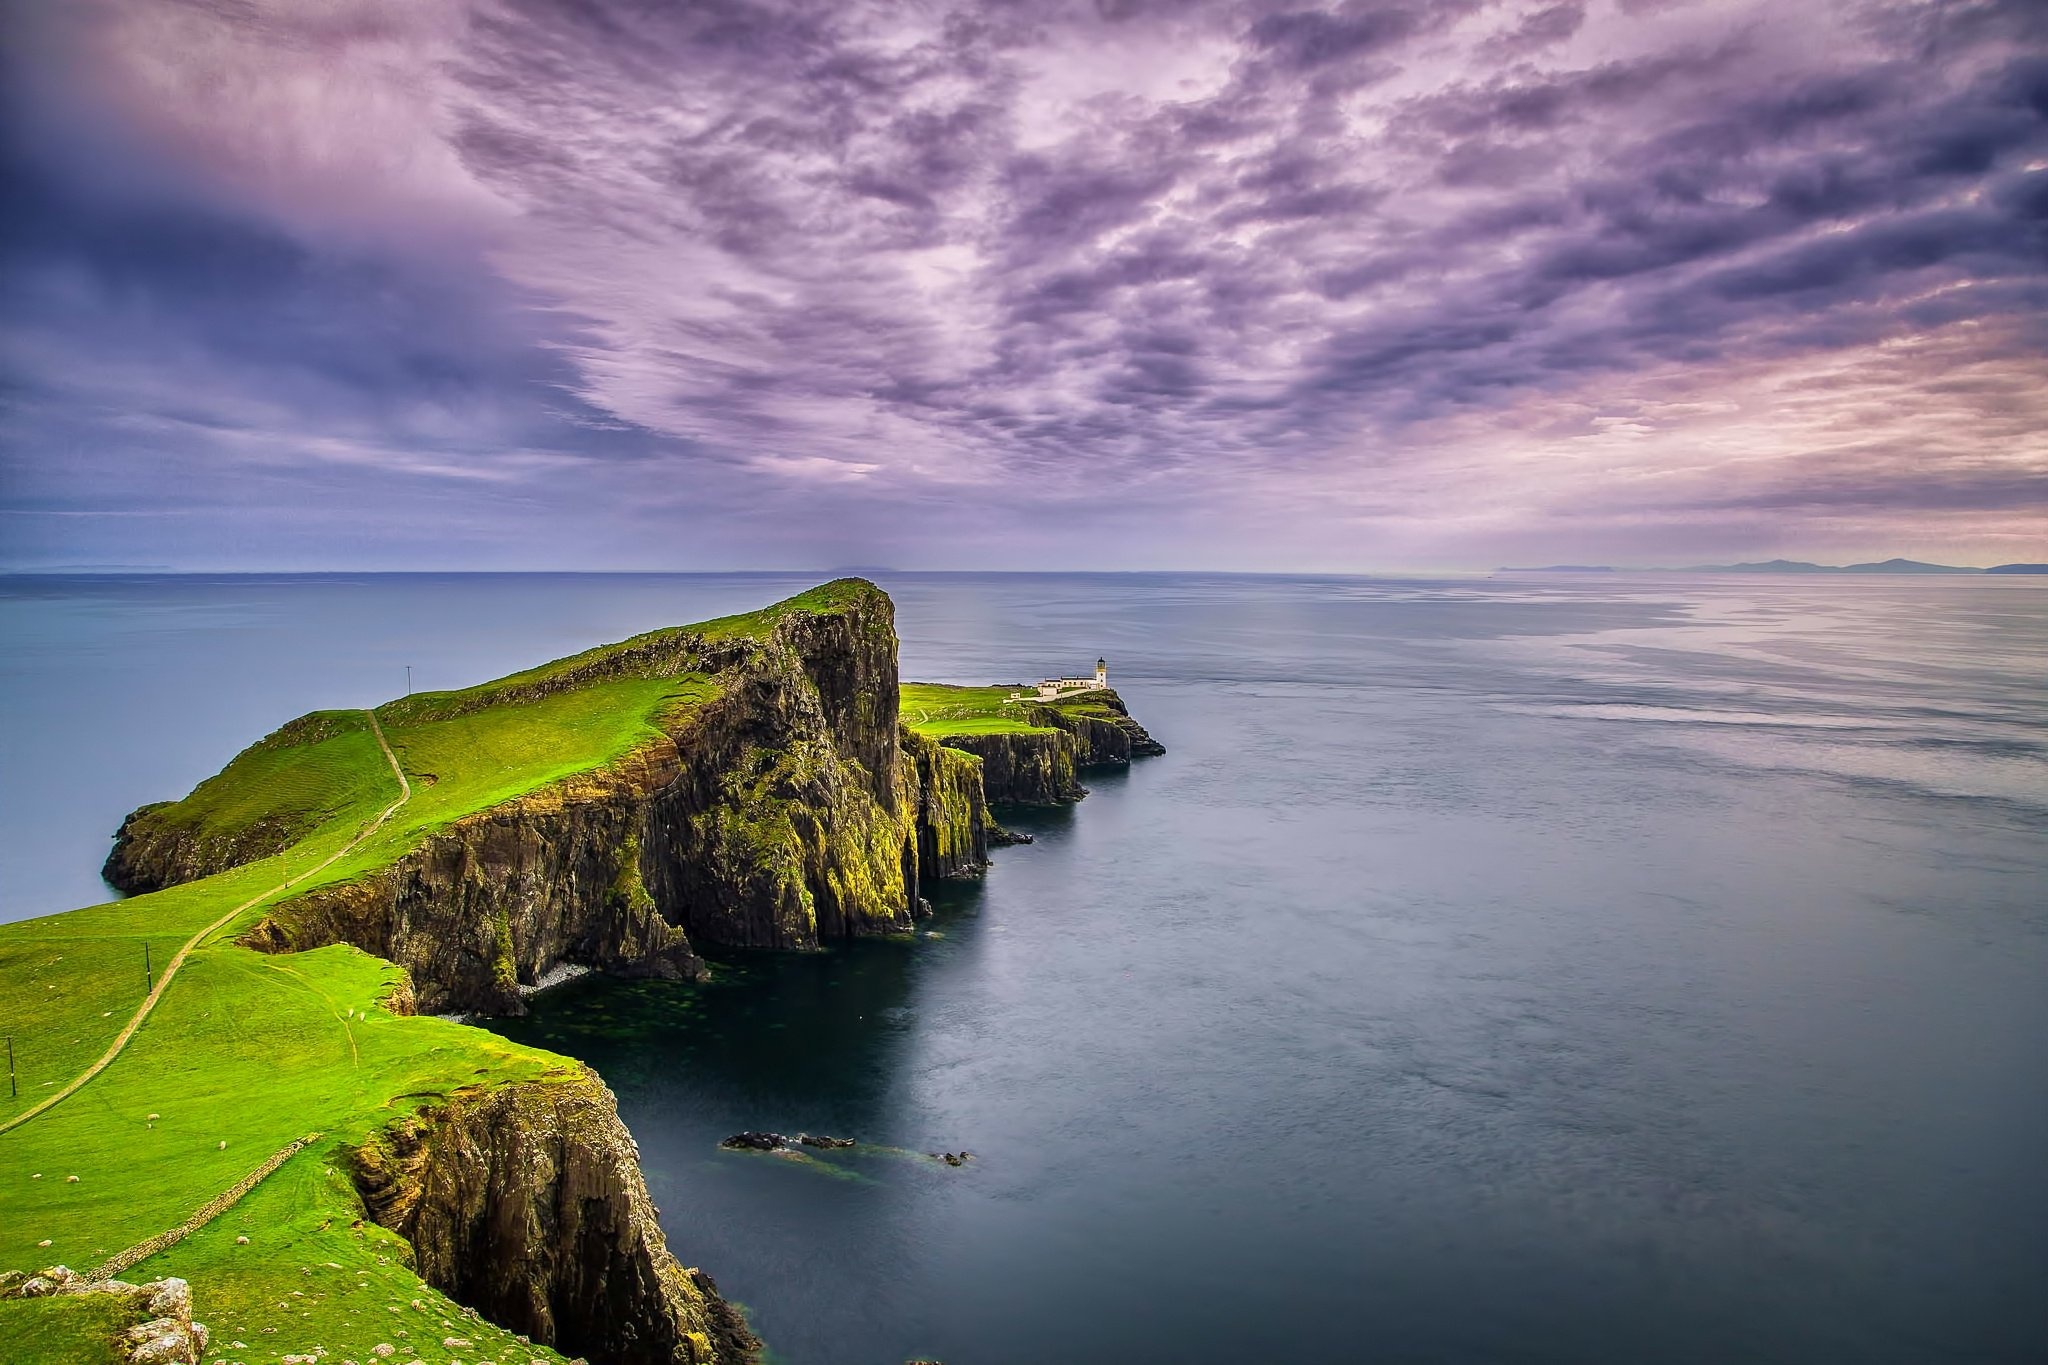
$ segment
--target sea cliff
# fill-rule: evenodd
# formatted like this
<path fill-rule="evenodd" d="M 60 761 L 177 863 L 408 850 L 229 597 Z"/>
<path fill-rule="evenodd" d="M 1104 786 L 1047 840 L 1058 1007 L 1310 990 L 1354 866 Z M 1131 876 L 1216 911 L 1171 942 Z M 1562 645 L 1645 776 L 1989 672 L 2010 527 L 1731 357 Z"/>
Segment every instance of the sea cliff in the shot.
<path fill-rule="evenodd" d="M 1085 768 L 1127 765 L 1133 758 L 1161 754 L 1165 749 L 1130 716 L 1120 696 L 1112 689 L 1100 688 L 1054 703 L 1027 702 L 1016 708 L 1022 728 L 995 732 L 944 734 L 941 743 L 981 758 L 985 799 L 996 804 L 1047 806 L 1077 801 L 1087 794 L 1078 777 Z"/>
<path fill-rule="evenodd" d="M 404 1238 L 418 1279 L 496 1324 L 567 1352 L 622 1365 L 732 1365 L 755 1358 L 759 1344 L 708 1278 L 671 1255 L 610 1093 L 590 1071 L 524 1048 L 473 1066 L 489 1050 L 427 1041 L 433 1028 L 476 1033 L 412 1014 L 523 1013 L 525 995 L 566 965 L 623 975 L 694 979 L 707 972 L 698 947 L 811 950 L 858 936 L 905 934 L 929 907 L 921 892 L 937 880 L 980 875 L 1003 834 L 991 808 L 1079 800 L 1081 772 L 1163 751 L 1106 686 L 1043 703 L 1000 689 L 901 687 L 892 604 L 872 583 L 843 579 L 757 613 L 655 632 L 462 691 L 414 695 L 365 712 L 317 712 L 280 727 L 183 800 L 142 807 L 124 822 L 106 870 L 143 924 L 152 901 L 172 897 L 194 925 L 220 914 L 233 939 L 202 949 L 203 959 L 293 954 L 284 979 L 313 1033 L 347 1032 L 350 1061 L 330 1119 L 343 1136 L 327 1149 L 369 1221 Z M 900 713 L 905 692 L 973 695 L 982 710 L 958 732 L 923 708 L 914 726 Z M 389 1094 L 353 1079 L 361 1027 L 396 1046 Z M 321 975 L 393 964 L 369 1008 Z M 237 908 L 236 898 L 283 875 L 284 883 Z"/>
<path fill-rule="evenodd" d="M 761 1346 L 738 1311 L 721 1299 L 708 1275 L 680 1266 L 666 1245 L 638 1163 L 637 1147 L 618 1118 L 614 1099 L 595 1074 L 585 1069 L 573 1079 L 530 1082 L 462 1093 L 394 1124 L 353 1152 L 354 1182 L 371 1217 L 407 1240 L 420 1278 L 502 1326 L 608 1365 L 702 1365 L 750 1360 Z"/>
<path fill-rule="evenodd" d="M 283 901 L 244 937 L 250 947 L 285 952 L 345 941 L 406 967 L 422 1011 L 523 1012 L 522 993 L 563 962 L 629 975 L 693 978 L 704 970 L 692 944 L 800 950 L 843 938 L 908 931 L 920 910 L 919 881 L 971 874 L 985 864 L 989 816 L 971 763 L 899 728 L 893 605 L 877 588 L 842 584 L 830 610 L 786 612 L 752 635 L 684 631 L 652 648 L 617 649 L 541 682 L 498 690 L 489 701 L 501 707 L 616 678 L 666 674 L 704 679 L 694 704 L 661 712 L 653 734 L 603 766 L 559 779 L 428 833 L 387 867 Z M 226 831 L 167 802 L 131 814 L 109 863 L 109 878 L 132 889 L 151 889 L 222 871 L 267 850 L 262 832 L 285 825 L 274 817 Z"/>

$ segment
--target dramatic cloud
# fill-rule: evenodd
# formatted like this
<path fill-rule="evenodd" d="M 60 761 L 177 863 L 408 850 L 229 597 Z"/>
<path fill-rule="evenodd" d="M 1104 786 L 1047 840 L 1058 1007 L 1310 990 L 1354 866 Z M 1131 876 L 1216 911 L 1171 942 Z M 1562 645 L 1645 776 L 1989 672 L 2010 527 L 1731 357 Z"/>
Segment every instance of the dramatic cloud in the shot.
<path fill-rule="evenodd" d="M 2033 0 L 1283 3 L 782 3 L 777 0 L 47 0 L 12 21 L 0 355 L 9 383 L 0 552 L 15 560 L 646 566 L 860 562 L 1355 567 L 1779 552 L 2048 559 L 2048 9 Z"/>

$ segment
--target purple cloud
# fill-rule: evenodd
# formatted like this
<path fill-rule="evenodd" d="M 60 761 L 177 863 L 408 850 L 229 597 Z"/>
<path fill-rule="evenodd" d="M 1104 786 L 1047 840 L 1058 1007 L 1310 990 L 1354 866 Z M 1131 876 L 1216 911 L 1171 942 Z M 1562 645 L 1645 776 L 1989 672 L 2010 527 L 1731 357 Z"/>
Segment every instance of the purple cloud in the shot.
<path fill-rule="evenodd" d="M 1561 558 L 1632 554 L 1646 524 L 1705 548 L 2040 557 L 2048 438 L 2017 391 L 2048 388 L 2048 12 L 2024 0 L 1839 0 L 1836 4 L 1264 3 L 883 6 L 736 0 L 668 7 L 599 0 L 98 1 L 37 9 L 9 41 L 24 114 L 7 162 L 29 208 L 1 244 L 5 359 L 15 392 L 5 504 L 54 546 L 122 486 L 192 501 L 194 523 L 289 515 L 295 478 L 349 505 L 428 504 L 501 561 L 547 536 L 561 563 L 781 563 L 837 557 L 933 564 L 1068 562 L 1331 566 L 1498 561 L 1552 539 Z M 398 528 L 365 555 L 434 554 L 431 530 Z"/>

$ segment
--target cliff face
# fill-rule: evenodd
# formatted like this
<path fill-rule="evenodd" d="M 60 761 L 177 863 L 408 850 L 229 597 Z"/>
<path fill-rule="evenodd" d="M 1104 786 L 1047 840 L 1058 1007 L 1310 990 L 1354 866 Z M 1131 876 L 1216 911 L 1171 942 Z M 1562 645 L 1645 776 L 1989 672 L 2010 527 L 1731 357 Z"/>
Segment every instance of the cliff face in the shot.
<path fill-rule="evenodd" d="M 204 847 L 186 831 L 166 827 L 151 817 L 170 804 L 160 802 L 139 807 L 124 819 L 101 873 L 105 880 L 125 895 L 141 894 L 202 877 L 219 868 L 231 867 L 269 855 L 290 844 L 291 835 L 275 829 L 255 828 L 246 837 L 221 848 Z"/>
<path fill-rule="evenodd" d="M 1072 737 L 1061 730 L 1044 732 L 949 735 L 942 740 L 945 745 L 975 756 L 981 761 L 986 800 L 994 804 L 1047 806 L 1078 801 L 1087 794 L 1078 781 L 1077 747 Z"/>
<path fill-rule="evenodd" d="M 678 1264 L 666 1245 L 637 1162 L 637 1151 L 605 1086 L 587 1069 L 571 1080 L 535 1082 L 460 1096 L 394 1125 L 354 1153 L 354 1180 L 371 1217 L 410 1242 L 420 1278 L 495 1322 L 571 1355 L 587 1355 L 611 1365 L 727 1365 L 754 1360 L 760 1345 L 737 1310 L 721 1300 L 708 1276 Z"/>
<path fill-rule="evenodd" d="M 307 893 L 277 907 L 242 940 L 263 951 L 294 951 L 346 941 L 407 968 L 420 1011 L 524 1012 L 519 985 L 531 985 L 559 962 L 575 962 L 623 975 L 695 979 L 705 972 L 685 933 L 664 918 L 642 881 L 642 838 L 650 794 L 674 780 L 681 767 L 672 739 L 645 747 L 602 772 L 582 774 L 453 825 L 383 873 Z"/>
<path fill-rule="evenodd" d="M 1077 778 L 1080 769 L 1127 764 L 1135 757 L 1164 753 L 1164 748 L 1130 717 L 1119 695 L 1108 689 L 1085 693 L 1063 704 L 1030 704 L 1022 718 L 1039 732 L 952 735 L 944 738 L 944 744 L 982 758 L 985 795 L 990 803 L 1043 806 L 1077 801 L 1087 794 Z"/>
<path fill-rule="evenodd" d="M 726 688 L 677 739 L 681 770 L 649 800 L 642 837 L 643 881 L 663 915 L 699 940 L 745 947 L 808 948 L 831 939 L 908 930 L 916 902 L 915 775 L 901 763 L 893 621 L 889 600 L 878 592 L 858 610 L 796 617 L 778 627 L 767 644 L 720 677 Z"/>
<path fill-rule="evenodd" d="M 919 801 L 915 822 L 917 867 L 923 880 L 977 876 L 987 868 L 990 839 L 999 834 L 985 798 L 983 763 L 975 756 L 904 730 L 903 743 L 906 765 L 910 768 Z"/>
<path fill-rule="evenodd" d="M 521 991 L 564 961 L 622 974 L 690 978 L 704 970 L 691 943 L 802 949 L 853 936 L 908 931 L 919 911 L 919 881 L 974 873 L 985 863 L 989 820 L 968 759 L 902 733 L 897 716 L 896 638 L 889 599 L 871 588 L 841 610 L 790 613 L 758 640 L 709 639 L 694 649 L 668 641 L 658 661 L 629 654 L 613 666 L 709 672 L 717 692 L 625 759 L 456 822 L 378 874 L 304 894 L 276 908 L 244 941 L 268 951 L 298 950 L 344 940 L 407 967 L 422 1010 L 520 1013 Z"/>

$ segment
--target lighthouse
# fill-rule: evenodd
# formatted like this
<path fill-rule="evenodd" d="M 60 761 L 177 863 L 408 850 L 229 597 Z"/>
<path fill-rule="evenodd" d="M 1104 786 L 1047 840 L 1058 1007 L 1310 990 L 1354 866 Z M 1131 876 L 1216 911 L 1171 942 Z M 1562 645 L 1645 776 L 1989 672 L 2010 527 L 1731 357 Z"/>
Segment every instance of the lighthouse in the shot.
<path fill-rule="evenodd" d="M 1097 687 L 1107 688 L 1107 678 L 1106 659 L 1098 658 L 1095 668 L 1095 683 Z"/>

